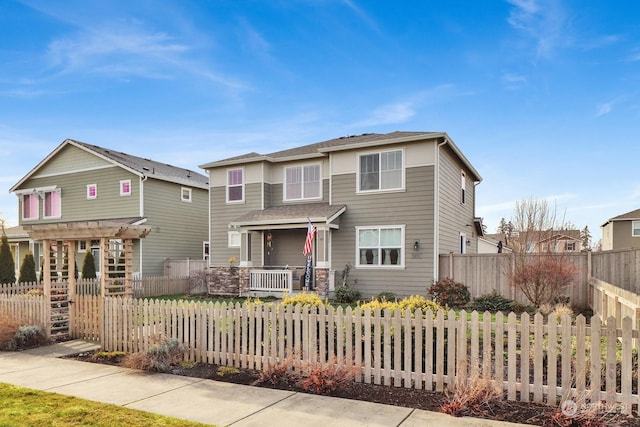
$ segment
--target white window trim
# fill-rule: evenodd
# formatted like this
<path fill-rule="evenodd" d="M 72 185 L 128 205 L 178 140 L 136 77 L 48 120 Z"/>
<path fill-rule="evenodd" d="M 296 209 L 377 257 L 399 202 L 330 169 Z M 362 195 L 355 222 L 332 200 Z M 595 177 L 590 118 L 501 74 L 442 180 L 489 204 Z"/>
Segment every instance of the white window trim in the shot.
<path fill-rule="evenodd" d="M 88 184 L 87 187 L 87 199 L 90 200 L 97 199 L 98 197 L 98 195 L 97 184 Z M 95 188 L 95 195 L 93 196 L 90 195 L 90 192 L 91 188 Z"/>
<path fill-rule="evenodd" d="M 460 203 L 465 205 L 467 197 L 466 186 L 466 175 L 464 171 L 461 171 L 461 184 Z"/>
<path fill-rule="evenodd" d="M 127 180 L 120 180 L 120 189 L 119 187 L 120 196 L 130 196 L 132 193 L 132 187 L 131 180 L 129 179 Z M 123 192 L 123 184 L 125 184 L 128 183 L 129 187 L 129 191 L 127 192 Z"/>
<path fill-rule="evenodd" d="M 357 157 L 356 188 L 356 194 L 366 194 L 379 193 L 392 192 L 405 191 L 406 187 L 406 153 L 404 148 L 395 148 L 393 149 L 367 152 L 359 153 Z M 379 156 L 383 153 L 388 152 L 400 151 L 402 154 L 401 179 L 401 186 L 397 188 L 366 190 L 360 190 L 360 175 L 361 177 L 360 166 L 361 165 L 360 158 L 363 156 L 374 154 L 378 154 Z"/>
<path fill-rule="evenodd" d="M 323 181 L 322 170 L 322 165 L 319 163 L 312 163 L 306 164 L 285 167 L 283 170 L 283 201 L 289 201 L 312 200 L 321 200 L 323 195 L 322 194 Z M 304 168 L 310 166 L 317 166 L 319 170 L 319 175 L 318 190 L 319 196 L 313 197 L 305 197 L 304 192 Z M 302 172 L 302 183 L 301 181 L 302 189 L 302 196 L 299 198 L 287 198 L 287 169 L 300 168 Z"/>
<path fill-rule="evenodd" d="M 186 187 L 181 187 L 180 194 L 180 198 L 182 202 L 192 203 L 192 188 Z M 185 193 L 185 191 L 187 192 L 188 196 L 187 198 L 184 197 Z"/>
<path fill-rule="evenodd" d="M 406 250 L 405 245 L 405 225 L 375 225 L 371 226 L 355 226 L 355 268 L 360 269 L 405 269 L 405 254 Z M 384 229 L 393 229 L 396 228 L 401 228 L 400 260 L 399 265 L 383 264 L 378 265 L 368 264 L 360 264 L 359 230 L 373 229 L 377 230 Z"/>
<path fill-rule="evenodd" d="M 460 233 L 460 246 L 461 254 L 466 254 L 467 252 L 467 241 L 466 234 L 464 233 Z"/>
<path fill-rule="evenodd" d="M 226 245 L 230 248 L 240 248 L 241 246 L 241 233 L 238 231 L 231 230 L 233 231 L 228 231 L 228 245 Z M 237 242 L 236 244 L 236 240 L 237 238 Z"/>
<path fill-rule="evenodd" d="M 77 247 L 77 251 L 80 253 L 85 253 L 87 249 L 87 241 L 85 240 L 79 240 L 78 243 Z M 83 249 L 81 245 L 83 243 L 84 241 L 85 246 Z"/>
<path fill-rule="evenodd" d="M 631 232 L 632 237 L 640 237 L 640 221 L 632 221 L 632 234 Z M 638 230 L 639 234 L 635 234 L 635 230 Z M 637 227 L 635 226 L 638 225 Z"/>
<path fill-rule="evenodd" d="M 230 168 L 225 171 L 226 183 L 226 204 L 236 204 L 245 202 L 245 193 L 246 175 L 244 166 L 239 168 Z M 239 200 L 229 200 L 229 171 L 242 170 L 242 185 L 241 183 L 242 191 L 242 198 Z M 234 185 L 234 187 L 236 186 L 238 185 Z"/>
<path fill-rule="evenodd" d="M 23 194 L 19 195 L 22 197 L 21 204 L 22 202 L 21 208 L 21 212 L 22 220 L 25 221 L 32 221 L 40 219 L 40 198 L 35 193 L 33 194 Z M 24 204 L 24 197 L 26 196 L 30 196 L 28 197 L 34 196 L 37 205 L 35 217 L 31 217 L 27 218 L 24 215 L 25 211 Z"/>
<path fill-rule="evenodd" d="M 55 190 L 45 191 L 42 197 L 43 197 L 43 209 L 42 211 L 43 215 L 43 219 L 57 219 L 62 217 L 62 201 L 61 192 L 60 188 Z M 52 193 L 54 192 L 58 193 L 58 198 L 60 206 L 59 207 L 59 215 L 55 215 L 47 216 L 46 213 L 46 194 L 48 193 Z"/>

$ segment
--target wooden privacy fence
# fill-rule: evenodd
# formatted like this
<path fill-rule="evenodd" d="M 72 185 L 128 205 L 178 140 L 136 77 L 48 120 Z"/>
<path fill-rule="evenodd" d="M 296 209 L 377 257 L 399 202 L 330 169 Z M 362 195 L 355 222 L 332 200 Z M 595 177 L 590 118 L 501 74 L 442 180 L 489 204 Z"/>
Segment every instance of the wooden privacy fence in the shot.
<path fill-rule="evenodd" d="M 441 391 L 453 389 L 457 382 L 483 377 L 494 382 L 509 400 L 555 404 L 564 400 L 618 405 L 622 412 L 630 414 L 639 403 L 637 359 L 633 356 L 632 340 L 639 337 L 630 318 L 623 318 L 621 328 L 616 327 L 616 319 L 608 318 L 606 328 L 596 315 L 588 326 L 585 318 L 579 315 L 573 324 L 569 315 L 557 320 L 554 314 L 545 319 L 540 313 L 532 318 L 526 313 L 519 317 L 512 313 L 505 317 L 499 312 L 493 321 L 490 314 L 443 312 L 399 312 L 322 308 L 257 304 L 233 305 L 179 301 L 140 300 L 109 297 L 104 299 L 103 349 L 109 351 L 136 352 L 146 350 L 161 340 L 176 339 L 187 346 L 185 360 L 262 370 L 287 358 L 302 361 L 328 363 L 334 356 L 338 363 L 354 364 L 358 369 L 357 381 L 391 386 Z"/>
<path fill-rule="evenodd" d="M 530 303 L 520 290 L 510 284 L 509 276 L 512 271 L 515 254 L 511 253 L 493 254 L 455 254 L 451 253 L 439 256 L 439 279 L 451 278 L 466 285 L 469 289 L 472 298 L 495 291 L 504 296 L 523 303 Z M 590 253 L 562 253 L 563 261 L 576 267 L 576 277 L 573 285 L 565 290 L 565 295 L 569 297 L 571 304 L 579 306 L 587 306 L 589 302 L 589 278 L 591 277 L 589 269 L 589 259 Z M 528 257 L 543 257 L 547 255 L 532 254 Z"/>
<path fill-rule="evenodd" d="M 163 270 L 164 276 L 177 277 L 189 276 L 194 273 L 207 270 L 208 266 L 208 261 L 199 259 L 172 259 L 166 258 L 163 263 Z"/>

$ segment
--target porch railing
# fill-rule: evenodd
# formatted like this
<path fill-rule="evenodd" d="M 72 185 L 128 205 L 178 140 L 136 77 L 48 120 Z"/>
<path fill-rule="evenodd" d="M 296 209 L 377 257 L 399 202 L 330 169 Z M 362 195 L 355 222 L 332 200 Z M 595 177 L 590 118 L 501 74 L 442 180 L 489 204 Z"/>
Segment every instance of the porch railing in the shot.
<path fill-rule="evenodd" d="M 249 287 L 251 291 L 292 291 L 292 281 L 293 275 L 291 270 L 250 270 L 250 278 Z"/>

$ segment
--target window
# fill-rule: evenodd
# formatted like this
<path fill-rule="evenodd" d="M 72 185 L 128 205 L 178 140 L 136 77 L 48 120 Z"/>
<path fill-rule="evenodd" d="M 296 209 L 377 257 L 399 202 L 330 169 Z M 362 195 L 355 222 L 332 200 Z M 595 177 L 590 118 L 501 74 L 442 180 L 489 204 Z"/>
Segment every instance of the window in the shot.
<path fill-rule="evenodd" d="M 403 150 L 392 151 L 369 154 L 359 156 L 359 192 L 386 190 L 402 189 L 404 185 L 403 160 Z"/>
<path fill-rule="evenodd" d="M 191 202 L 192 200 L 192 190 L 191 188 L 183 187 L 181 189 L 181 201 L 186 202 Z"/>
<path fill-rule="evenodd" d="M 461 171 L 461 203 L 464 204 L 465 204 L 466 192 L 466 176 L 464 172 L 465 171 Z"/>
<path fill-rule="evenodd" d="M 121 180 L 120 183 L 120 196 L 127 196 L 131 195 L 132 191 L 131 186 L 131 180 Z"/>
<path fill-rule="evenodd" d="M 576 243 L 574 242 L 566 242 L 566 251 L 575 251 L 576 245 L 575 247 Z"/>
<path fill-rule="evenodd" d="M 87 245 L 87 241 L 85 240 L 80 240 L 78 246 L 78 252 L 86 252 Z"/>
<path fill-rule="evenodd" d="M 633 221 L 632 224 L 632 236 L 637 237 L 639 237 L 640 235 L 640 221 Z"/>
<path fill-rule="evenodd" d="M 285 177 L 284 200 L 293 200 L 321 198 L 321 188 L 320 165 L 306 165 L 304 166 L 289 167 L 285 168 Z"/>
<path fill-rule="evenodd" d="M 39 215 L 39 202 L 38 197 L 34 194 L 25 194 L 22 199 L 23 203 L 23 219 L 27 220 L 28 219 L 38 219 Z"/>
<path fill-rule="evenodd" d="M 227 202 L 244 202 L 244 178 L 243 180 L 244 170 L 242 169 L 233 169 L 227 171 Z"/>
<path fill-rule="evenodd" d="M 44 193 L 44 218 L 57 218 L 61 217 L 61 205 L 60 190 L 55 190 L 53 191 L 48 191 Z"/>
<path fill-rule="evenodd" d="M 357 243 L 356 265 L 359 267 L 402 267 L 404 264 L 404 255 L 403 251 L 404 241 L 404 226 L 383 226 L 381 227 L 356 227 Z"/>
<path fill-rule="evenodd" d="M 239 248 L 241 245 L 241 235 L 239 231 L 228 231 L 228 247 L 231 248 Z"/>
<path fill-rule="evenodd" d="M 87 199 L 96 199 L 97 197 L 97 184 L 91 184 L 87 185 Z"/>

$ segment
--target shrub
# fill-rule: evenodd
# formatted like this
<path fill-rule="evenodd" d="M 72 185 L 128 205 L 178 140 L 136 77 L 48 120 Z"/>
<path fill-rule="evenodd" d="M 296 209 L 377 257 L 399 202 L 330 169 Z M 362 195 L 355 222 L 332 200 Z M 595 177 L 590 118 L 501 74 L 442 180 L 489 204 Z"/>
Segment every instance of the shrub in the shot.
<path fill-rule="evenodd" d="M 0 284 L 15 283 L 16 279 L 15 274 L 15 265 L 13 257 L 8 241 L 7 237 L 4 230 L 4 226 L 2 226 L 2 234 L 0 246 Z"/>
<path fill-rule="evenodd" d="M 297 385 L 307 391 L 319 394 L 330 394 L 340 389 L 353 382 L 356 374 L 359 370 L 357 366 L 353 363 L 338 363 L 336 356 L 331 356 L 328 362 L 307 362 L 302 364 L 301 369 L 301 373 L 302 379 L 298 380 Z"/>
<path fill-rule="evenodd" d="M 536 308 L 533 306 L 529 305 L 516 301 L 512 301 L 509 305 L 509 310 L 517 314 L 521 314 L 525 312 L 533 316 L 536 312 Z"/>
<path fill-rule="evenodd" d="M 502 394 L 497 386 L 494 385 L 492 380 L 488 378 L 473 377 L 456 383 L 454 391 L 452 395 L 447 394 L 447 398 L 439 411 L 456 417 L 467 416 L 486 417 L 491 414 L 492 407 L 502 405 Z"/>
<path fill-rule="evenodd" d="M 481 295 L 473 299 L 471 306 L 472 309 L 480 312 L 488 311 L 494 313 L 499 311 L 504 312 L 508 312 L 512 310 L 512 300 L 504 297 L 495 290 L 490 293 Z"/>
<path fill-rule="evenodd" d="M 37 280 L 37 276 L 36 272 L 35 261 L 33 255 L 30 251 L 27 251 L 23 259 L 23 261 L 20 267 L 19 279 L 17 280 L 21 283 L 35 283 Z"/>
<path fill-rule="evenodd" d="M 95 259 L 91 251 L 87 249 L 85 256 L 83 260 L 82 271 L 82 279 L 94 279 L 97 277 L 96 272 Z"/>
<path fill-rule="evenodd" d="M 392 292 L 386 291 L 378 294 L 374 299 L 378 301 L 393 301 L 397 300 L 397 296 Z"/>
<path fill-rule="evenodd" d="M 304 291 L 296 295 L 292 296 L 285 294 L 282 301 L 282 306 L 291 305 L 313 306 L 316 307 L 323 307 L 324 303 L 318 294 L 310 293 Z"/>
<path fill-rule="evenodd" d="M 399 301 L 373 300 L 361 305 L 363 313 L 368 307 L 372 312 L 378 308 L 383 312 L 387 307 L 392 313 L 399 308 L 402 312 L 403 317 L 405 312 L 408 308 L 413 313 L 416 309 L 420 308 L 424 314 L 427 310 L 432 310 L 434 313 L 443 308 L 435 302 L 428 299 L 422 296 L 414 295 L 407 298 L 405 298 Z"/>
<path fill-rule="evenodd" d="M 260 372 L 258 379 L 253 384 L 258 384 L 269 383 L 276 386 L 282 384 L 284 385 L 293 384 L 300 379 L 299 375 L 294 371 L 296 357 L 295 353 L 281 360 L 274 362 L 269 361 L 266 368 Z"/>
<path fill-rule="evenodd" d="M 183 358 L 184 351 L 186 350 L 184 345 L 177 340 L 172 338 L 153 345 L 146 351 L 129 354 L 123 360 L 122 365 L 129 368 L 160 372 L 169 372 L 172 367 L 180 363 Z"/>
<path fill-rule="evenodd" d="M 361 292 L 351 287 L 342 285 L 335 289 L 334 298 L 336 302 L 343 303 L 353 303 L 357 301 L 361 298 Z"/>
<path fill-rule="evenodd" d="M 468 288 L 464 285 L 449 278 L 445 278 L 432 284 L 428 289 L 428 294 L 432 297 L 434 301 L 443 306 L 454 308 L 460 308 L 468 304 L 471 298 Z"/>
<path fill-rule="evenodd" d="M 41 326 L 35 325 L 26 325 L 18 328 L 15 334 L 15 349 L 22 349 L 36 347 L 47 343 L 47 338 L 46 334 L 44 330 Z"/>
<path fill-rule="evenodd" d="M 20 326 L 18 321 L 12 316 L 8 314 L 0 314 L 0 350 L 15 350 L 15 342 L 14 338 L 16 333 Z"/>

